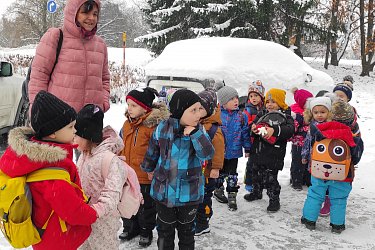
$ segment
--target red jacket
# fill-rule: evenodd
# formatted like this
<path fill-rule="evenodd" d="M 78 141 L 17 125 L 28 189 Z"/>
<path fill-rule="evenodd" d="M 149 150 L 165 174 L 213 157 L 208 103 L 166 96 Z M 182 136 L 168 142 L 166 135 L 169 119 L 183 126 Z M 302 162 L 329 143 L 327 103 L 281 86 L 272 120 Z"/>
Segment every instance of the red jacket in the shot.
<path fill-rule="evenodd" d="M 49 181 L 42 181 L 29 184 L 33 199 L 32 207 L 33 211 L 32 217 L 34 224 L 37 228 L 42 228 L 52 211 L 55 211 L 50 219 L 46 229 L 43 234 L 41 242 L 32 247 L 38 250 L 44 249 L 48 250 L 52 249 L 71 250 L 76 249 L 87 239 L 91 232 L 91 224 L 96 221 L 96 211 L 84 202 L 82 192 L 75 188 L 70 184 L 65 181 L 59 180 L 51 180 Z M 52 166 L 66 169 L 70 175 L 71 181 L 81 187 L 80 179 L 75 165 L 72 160 L 73 152 L 73 147 L 72 145 L 38 141 L 34 139 L 29 140 L 27 136 L 33 133 L 31 129 L 23 127 L 11 130 L 8 141 L 9 146 L 0 160 L 0 169 L 6 174 L 12 177 L 22 176 L 35 170 Z M 59 217 L 66 222 L 67 232 L 62 233 L 58 218 Z"/>

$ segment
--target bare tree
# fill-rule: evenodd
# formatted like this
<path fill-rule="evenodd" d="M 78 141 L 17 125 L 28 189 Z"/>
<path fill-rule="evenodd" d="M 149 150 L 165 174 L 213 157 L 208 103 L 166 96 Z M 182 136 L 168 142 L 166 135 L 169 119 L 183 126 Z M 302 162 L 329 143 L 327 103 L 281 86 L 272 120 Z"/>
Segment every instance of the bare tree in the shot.
<path fill-rule="evenodd" d="M 2 18 L 3 22 L 2 39 L 8 41 L 8 47 L 17 47 L 33 43 L 37 43 L 43 35 L 49 28 L 54 26 L 56 27 L 61 25 L 63 13 L 63 9 L 65 5 L 65 0 L 56 0 L 58 7 L 57 11 L 53 14 L 49 13 L 47 10 L 47 4 L 48 0 L 16 0 L 8 9 L 8 10 Z"/>
<path fill-rule="evenodd" d="M 375 63 L 374 56 L 375 41 L 374 32 L 374 4 L 373 0 L 369 0 L 367 5 L 365 4 L 365 0 L 360 0 L 360 23 L 361 45 L 361 55 L 362 69 L 361 76 L 369 76 L 370 71 L 372 71 L 374 67 Z M 367 20 L 367 28 L 366 25 L 366 18 Z M 367 9 L 367 14 L 366 12 Z"/>
<path fill-rule="evenodd" d="M 57 13 L 52 14 L 47 11 L 47 4 L 48 0 L 16 0 L 8 9 L 7 13 L 2 16 L 2 26 L 0 36 L 0 45 L 8 47 L 18 47 L 30 44 L 37 44 L 46 31 L 51 27 L 60 27 L 63 23 L 63 10 L 66 4 L 66 0 L 55 0 L 58 5 Z M 146 32 L 147 26 L 142 20 L 141 12 L 138 6 L 128 7 L 124 4 L 113 3 L 111 0 L 103 0 L 98 27 L 98 34 L 103 37 L 109 46 L 119 47 L 122 45 L 121 38 L 122 32 L 126 31 L 128 39 L 127 45 L 130 47 L 140 46 L 143 45 L 134 43 L 134 38 Z"/>

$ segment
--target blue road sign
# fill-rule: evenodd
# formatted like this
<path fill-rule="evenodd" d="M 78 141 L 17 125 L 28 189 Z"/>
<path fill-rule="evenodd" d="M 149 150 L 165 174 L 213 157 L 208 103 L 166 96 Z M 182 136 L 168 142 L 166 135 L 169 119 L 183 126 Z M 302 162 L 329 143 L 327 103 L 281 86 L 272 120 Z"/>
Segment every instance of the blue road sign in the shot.
<path fill-rule="evenodd" d="M 57 5 L 55 1 L 53 0 L 49 0 L 47 3 L 47 10 L 51 13 L 55 13 L 57 9 Z"/>

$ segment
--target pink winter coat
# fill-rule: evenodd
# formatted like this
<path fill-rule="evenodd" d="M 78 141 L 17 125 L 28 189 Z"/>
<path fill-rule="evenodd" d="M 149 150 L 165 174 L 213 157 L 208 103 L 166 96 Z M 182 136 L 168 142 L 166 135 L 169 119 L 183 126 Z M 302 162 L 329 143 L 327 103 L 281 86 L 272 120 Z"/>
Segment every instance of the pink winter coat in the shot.
<path fill-rule="evenodd" d="M 118 157 L 113 158 L 108 169 L 108 175 L 106 179 L 103 178 L 103 161 L 105 152 L 110 151 L 116 154 L 121 151 L 124 145 L 122 140 L 110 126 L 103 129 L 103 142 L 101 143 L 89 153 L 82 153 L 77 162 L 82 187 L 85 193 L 90 199 L 89 204 L 96 210 L 99 217 L 96 222 L 92 226 L 92 232 L 90 236 L 80 249 L 118 249 L 119 243 L 117 233 L 121 226 L 120 215 L 117 208 L 124 183 L 126 179 L 126 171 L 122 162 Z"/>
<path fill-rule="evenodd" d="M 29 85 L 29 93 L 30 103 L 32 104 L 36 95 L 40 90 L 44 90 L 53 94 L 73 107 L 78 112 L 85 104 L 92 103 L 98 105 L 106 112 L 109 108 L 110 76 L 108 68 L 108 57 L 106 44 L 103 39 L 96 35 L 84 39 L 81 32 L 81 28 L 76 25 L 75 20 L 76 15 L 81 5 L 88 0 L 69 0 L 64 10 L 64 20 L 62 29 L 63 33 L 63 42 L 57 65 L 54 70 L 50 80 L 50 73 L 55 62 L 57 45 L 59 38 L 59 29 L 55 28 L 50 28 L 42 37 L 36 49 L 36 53 L 32 64 L 32 68 Z M 98 5 L 100 11 L 100 0 L 94 0 Z"/>

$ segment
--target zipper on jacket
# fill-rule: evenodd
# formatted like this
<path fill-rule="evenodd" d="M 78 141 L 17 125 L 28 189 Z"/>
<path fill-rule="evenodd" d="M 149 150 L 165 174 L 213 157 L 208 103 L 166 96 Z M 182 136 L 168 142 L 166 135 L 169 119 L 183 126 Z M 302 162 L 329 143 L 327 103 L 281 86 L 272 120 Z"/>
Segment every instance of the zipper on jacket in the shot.
<path fill-rule="evenodd" d="M 86 85 L 88 77 L 88 68 L 87 55 L 87 51 L 85 45 L 85 41 L 82 37 L 81 39 L 83 47 L 84 57 L 85 76 L 84 83 L 84 91 L 86 94 Z M 86 102 L 86 96 L 84 96 L 83 103 L 84 105 Z M 88 104 L 89 103 L 93 102 L 93 100 L 88 100 Z"/>
<path fill-rule="evenodd" d="M 138 127 L 135 132 L 134 140 L 133 144 L 135 147 L 136 143 L 138 134 L 139 128 L 140 127 Z"/>

